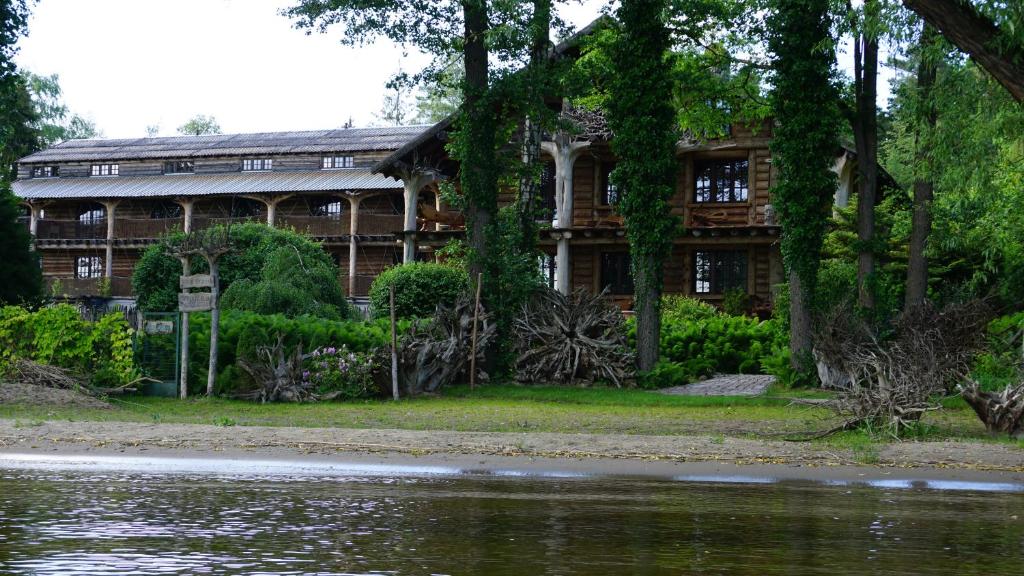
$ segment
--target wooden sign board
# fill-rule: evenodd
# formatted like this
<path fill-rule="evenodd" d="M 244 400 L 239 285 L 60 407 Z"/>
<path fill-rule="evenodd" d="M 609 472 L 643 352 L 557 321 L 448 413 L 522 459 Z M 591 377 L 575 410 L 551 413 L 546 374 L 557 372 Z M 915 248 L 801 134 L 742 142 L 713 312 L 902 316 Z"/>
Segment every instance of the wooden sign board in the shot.
<path fill-rule="evenodd" d="M 158 334 L 172 334 L 174 331 L 174 323 L 171 321 L 146 321 L 144 325 L 144 332 L 151 335 Z"/>
<path fill-rule="evenodd" d="M 198 274 L 196 275 L 183 275 L 179 277 L 180 289 L 207 288 L 213 288 L 213 279 L 211 275 L 207 274 Z"/>
<path fill-rule="evenodd" d="M 179 293 L 178 299 L 180 312 L 197 312 L 210 311 L 212 308 L 212 293 Z"/>

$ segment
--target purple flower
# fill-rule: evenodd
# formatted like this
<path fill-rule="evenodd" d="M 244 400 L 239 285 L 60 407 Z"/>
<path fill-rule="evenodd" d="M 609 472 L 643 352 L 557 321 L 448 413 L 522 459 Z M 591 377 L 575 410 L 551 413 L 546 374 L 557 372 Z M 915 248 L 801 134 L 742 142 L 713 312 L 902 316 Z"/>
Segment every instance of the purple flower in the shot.
<path fill-rule="evenodd" d="M 335 354 L 337 350 L 333 347 L 329 347 L 328 349 L 327 347 L 326 353 L 331 355 Z"/>
<path fill-rule="evenodd" d="M 303 379 L 308 380 L 310 375 L 310 372 L 308 371 L 304 371 L 303 374 Z"/>

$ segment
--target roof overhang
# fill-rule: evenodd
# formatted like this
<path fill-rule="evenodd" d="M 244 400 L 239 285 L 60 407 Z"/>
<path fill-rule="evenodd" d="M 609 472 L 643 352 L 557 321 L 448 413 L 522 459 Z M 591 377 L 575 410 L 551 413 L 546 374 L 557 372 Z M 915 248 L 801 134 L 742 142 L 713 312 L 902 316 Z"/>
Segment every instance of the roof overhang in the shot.
<path fill-rule="evenodd" d="M 94 198 L 145 198 L 280 193 L 400 190 L 400 186 L 392 179 L 363 170 L 346 170 L 335 170 L 209 174 L 190 174 L 155 176 L 119 177 L 44 178 L 17 180 L 12 185 L 14 195 L 27 200 Z"/>

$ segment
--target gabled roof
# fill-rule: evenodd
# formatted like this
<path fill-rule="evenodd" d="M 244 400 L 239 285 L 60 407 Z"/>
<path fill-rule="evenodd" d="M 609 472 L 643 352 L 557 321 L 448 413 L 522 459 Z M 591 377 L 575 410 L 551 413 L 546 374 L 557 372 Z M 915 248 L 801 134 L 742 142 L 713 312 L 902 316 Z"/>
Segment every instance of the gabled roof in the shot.
<path fill-rule="evenodd" d="M 225 156 L 373 151 L 388 151 L 400 148 L 425 130 L 427 125 L 394 127 L 361 128 L 263 133 L 123 139 L 71 140 L 32 154 L 19 161 L 25 164 L 34 164 L 60 162 L 117 161 L 151 159 L 171 159 Z"/>
<path fill-rule="evenodd" d="M 17 180 L 11 184 L 16 197 L 32 200 L 86 198 L 141 198 L 274 193 L 348 191 L 371 190 L 393 190 L 402 188 L 395 181 L 382 175 L 369 173 L 366 169 L 340 170 L 292 171 L 284 172 L 241 172 L 210 174 L 189 174 L 158 176 L 114 177 L 48 178 Z"/>

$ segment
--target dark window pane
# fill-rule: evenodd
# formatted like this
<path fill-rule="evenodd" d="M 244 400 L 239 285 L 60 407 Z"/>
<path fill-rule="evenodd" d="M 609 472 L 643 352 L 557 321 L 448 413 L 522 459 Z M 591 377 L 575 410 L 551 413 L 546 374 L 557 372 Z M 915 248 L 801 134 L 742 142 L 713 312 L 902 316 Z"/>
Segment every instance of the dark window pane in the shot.
<path fill-rule="evenodd" d="M 717 251 L 698 251 L 694 252 L 693 265 L 694 292 L 700 294 L 720 294 L 732 289 L 740 289 L 745 290 L 747 286 L 747 265 L 748 253 L 744 250 L 721 250 Z"/>
<path fill-rule="evenodd" d="M 552 160 L 544 163 L 544 165 L 541 175 L 539 190 L 538 207 L 540 211 L 539 218 L 545 220 L 553 219 L 556 207 L 555 194 L 556 189 L 555 170 L 555 164 Z"/>
<path fill-rule="evenodd" d="M 633 294 L 634 290 L 633 282 L 630 271 L 630 254 L 623 252 L 601 253 L 601 266 L 600 275 L 602 288 L 608 288 L 610 293 L 620 295 Z"/>
<path fill-rule="evenodd" d="M 609 206 L 617 204 L 620 198 L 618 187 L 612 181 L 612 177 L 615 167 L 614 163 L 603 163 L 601 173 L 601 196 L 600 200 L 602 205 Z"/>
<path fill-rule="evenodd" d="M 746 202 L 748 193 L 749 165 L 748 160 L 706 160 L 695 163 L 695 202 Z"/>

